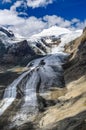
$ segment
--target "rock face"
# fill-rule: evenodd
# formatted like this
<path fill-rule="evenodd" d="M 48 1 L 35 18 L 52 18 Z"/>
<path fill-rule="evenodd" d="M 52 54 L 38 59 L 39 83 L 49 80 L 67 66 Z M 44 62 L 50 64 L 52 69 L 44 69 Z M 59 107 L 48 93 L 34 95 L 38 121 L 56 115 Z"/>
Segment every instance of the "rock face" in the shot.
<path fill-rule="evenodd" d="M 2 63 L 7 63 L 14 64 L 12 63 L 17 64 L 20 62 L 23 62 L 24 59 L 28 57 L 28 60 L 36 55 L 35 53 L 28 44 L 26 40 L 16 43 L 12 44 L 14 45 L 10 45 L 6 48 L 5 49 L 5 53 L 3 54 L 3 58 L 1 60 Z"/>
<path fill-rule="evenodd" d="M 14 37 L 14 36 L 13 32 L 9 30 L 9 31 L 5 28 L 4 27 L 0 27 L 0 31 L 4 33 L 9 37 Z"/>
<path fill-rule="evenodd" d="M 0 58 L 5 54 L 6 50 L 5 46 L 0 39 Z"/>
<path fill-rule="evenodd" d="M 30 45 L 29 47 L 29 44 L 27 40 L 20 39 L 16 38 L 12 31 L 10 31 L 2 27 L 0 27 L 0 64 L 6 65 L 7 64 L 12 64 L 16 65 L 14 64 L 18 65 L 22 63 L 24 64 L 25 62 L 35 58 L 37 57 L 37 55 L 34 51 Z"/>
<path fill-rule="evenodd" d="M 72 81 L 76 79 L 76 80 L 80 78 L 82 76 L 86 74 L 86 59 L 85 61 L 86 57 L 86 31 L 84 31 L 82 35 L 77 39 L 70 44 L 71 45 L 66 46 L 66 47 L 65 51 L 71 54 L 71 57 L 69 63 L 65 64 L 64 69 L 66 66 L 66 70 L 65 74 L 68 81 L 68 82 Z M 72 75 L 69 75 L 70 72 Z"/>
<path fill-rule="evenodd" d="M 27 64 L 26 68 L 20 76 L 17 76 L 13 82 L 4 89 L 0 102 L 0 129 L 3 130 L 59 130 L 86 130 L 86 61 L 85 63 L 86 55 L 86 35 L 85 30 L 82 35 L 81 34 L 80 38 L 77 32 L 75 37 L 74 34 L 71 34 L 73 37 L 72 42 L 69 38 L 70 34 L 66 34 L 56 37 L 50 36 L 38 38 L 34 41 L 33 39 L 25 40 L 21 42 L 16 42 L 7 46 L 1 45 L 1 50 L 3 50 L 2 56 L 6 59 L 5 55 L 12 57 L 13 60 L 18 62 L 24 60 L 25 57 L 32 57 L 39 53 L 43 57 L 32 60 Z M 67 45 L 67 39 L 69 43 Z M 77 39 L 74 38 L 78 37 Z"/>
<path fill-rule="evenodd" d="M 32 59 L 35 59 L 33 58 L 37 56 L 37 55 L 31 47 L 29 46 L 27 41 L 25 40 L 17 42 L 10 44 L 7 46 L 4 44 L 2 40 L 0 40 L 0 64 L 17 64 L 17 65 L 24 62 L 28 60 L 28 61 Z"/>

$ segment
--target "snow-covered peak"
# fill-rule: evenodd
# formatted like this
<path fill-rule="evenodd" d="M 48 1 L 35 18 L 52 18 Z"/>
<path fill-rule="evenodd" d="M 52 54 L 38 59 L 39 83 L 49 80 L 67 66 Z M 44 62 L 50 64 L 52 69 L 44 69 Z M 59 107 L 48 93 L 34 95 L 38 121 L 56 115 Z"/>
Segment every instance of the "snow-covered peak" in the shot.
<path fill-rule="evenodd" d="M 50 50 L 52 51 L 48 53 L 56 53 L 61 51 L 61 53 L 64 49 L 65 44 L 69 43 L 70 42 L 78 37 L 82 34 L 82 30 L 77 30 L 73 31 L 66 28 L 62 28 L 57 26 L 53 26 L 47 29 L 45 29 L 40 33 L 36 34 L 30 37 L 28 40 L 29 41 L 32 43 L 36 44 L 38 43 L 42 45 L 46 43 L 46 45 L 53 45 Z"/>
<path fill-rule="evenodd" d="M 13 30 L 12 31 L 2 26 L 0 26 L 0 41 L 6 46 L 8 46 L 14 43 L 21 42 L 19 41 L 27 40 L 25 38 L 20 36 L 20 35 L 15 33 L 14 35 Z"/>
<path fill-rule="evenodd" d="M 0 33 L 3 33 L 9 37 L 13 37 L 14 35 L 12 31 L 7 29 L 4 27 L 0 26 Z"/>
<path fill-rule="evenodd" d="M 47 39 L 50 39 L 51 36 L 60 37 L 64 37 L 62 36 L 66 35 L 70 34 L 68 35 L 76 33 L 79 35 L 83 34 L 82 33 L 82 30 L 78 30 L 74 31 L 70 30 L 69 29 L 56 26 L 53 26 L 47 29 L 45 29 L 41 32 L 37 34 L 33 35 L 28 39 L 31 41 L 36 41 L 40 39 L 40 38 L 47 37 Z"/>
<path fill-rule="evenodd" d="M 62 52 L 64 48 L 65 44 L 66 44 L 80 36 L 82 34 L 82 30 L 80 30 L 72 31 L 66 28 L 62 28 L 57 26 L 53 26 L 47 29 L 45 29 L 41 32 L 32 36 L 29 38 L 22 37 L 18 34 L 13 34 L 12 31 L 10 31 L 7 29 L 3 27 L 0 27 L 0 39 L 5 46 L 13 45 L 13 43 L 15 43 L 25 40 L 27 40 L 29 45 L 33 48 L 36 53 L 42 54 L 46 55 L 46 53 L 50 53 L 48 54 L 53 53 Z"/>
<path fill-rule="evenodd" d="M 63 34 L 70 33 L 71 31 L 69 29 L 63 28 L 57 26 L 53 26 L 47 29 L 45 29 L 40 33 L 34 35 L 31 37 L 38 37 L 41 36 L 39 37 L 52 36 L 57 36 Z"/>

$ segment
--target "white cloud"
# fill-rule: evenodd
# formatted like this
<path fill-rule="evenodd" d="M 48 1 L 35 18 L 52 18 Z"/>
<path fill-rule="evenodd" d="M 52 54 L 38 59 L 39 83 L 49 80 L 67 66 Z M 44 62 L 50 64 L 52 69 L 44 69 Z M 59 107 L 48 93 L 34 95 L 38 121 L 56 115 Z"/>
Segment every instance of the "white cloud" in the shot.
<path fill-rule="evenodd" d="M 27 0 L 27 5 L 30 7 L 35 8 L 40 7 L 44 7 L 49 4 L 51 4 L 55 1 L 53 0 Z"/>
<path fill-rule="evenodd" d="M 20 6 L 21 6 L 22 2 L 23 1 L 17 1 L 11 6 L 10 10 L 13 11 L 17 12 L 16 11 L 16 8 Z"/>
<path fill-rule="evenodd" d="M 3 0 L 2 3 L 11 3 L 13 1 L 9 0 Z"/>
<path fill-rule="evenodd" d="M 17 13 L 13 12 L 15 11 L 8 10 L 4 9 L 6 10 L 0 10 L 0 19 L 1 17 L 0 21 L 0 25 L 7 26 L 5 25 L 10 25 L 10 28 L 13 29 L 14 32 L 17 33 L 21 34 L 22 35 L 27 35 L 28 36 L 41 31 L 41 30 L 45 28 L 46 24 L 46 23 L 41 20 L 43 19 L 39 19 L 35 17 L 29 17 L 29 18 L 25 20 L 26 19 L 17 16 Z"/>
<path fill-rule="evenodd" d="M 18 15 L 10 10 L 4 9 L 5 10 L 0 10 L 0 24 L 3 25 L 16 25 L 24 22 L 25 20 L 17 16 Z"/>
<path fill-rule="evenodd" d="M 41 19 L 37 19 L 36 17 L 31 17 L 29 18 L 23 22 L 19 23 L 21 24 L 17 24 L 14 26 L 10 27 L 10 30 L 11 28 L 14 32 L 19 34 L 23 36 L 30 36 L 34 34 L 38 33 L 43 30 L 46 26 L 46 22 L 45 24 Z"/>
<path fill-rule="evenodd" d="M 27 16 L 28 14 L 26 12 L 27 7 L 27 3 L 26 2 L 21 0 L 22 1 L 17 1 L 10 7 L 10 11 L 14 12 L 19 15 Z M 21 8 L 20 7 L 24 10 L 22 12 L 21 9 L 18 13 L 17 8 Z"/>
<path fill-rule="evenodd" d="M 76 23 L 81 21 L 80 20 L 76 18 L 73 18 L 72 21 L 72 23 Z"/>
<path fill-rule="evenodd" d="M 19 4 L 23 3 L 27 4 L 28 7 L 36 8 L 40 7 L 44 7 L 48 5 L 49 4 L 51 4 L 55 1 L 57 0 L 16 0 L 16 1 L 13 6 L 12 8 L 15 9 L 17 9 L 15 8 L 21 6 Z M 2 3 L 11 3 L 13 1 L 11 0 L 2 0 Z"/>
<path fill-rule="evenodd" d="M 86 27 L 86 20 L 83 21 L 85 22 L 78 22 L 76 23 L 76 27 L 77 29 L 81 29 L 85 27 Z"/>
<path fill-rule="evenodd" d="M 72 29 L 83 29 L 86 25 L 86 21 L 85 19 L 82 23 L 79 19 L 75 18 L 74 18 L 71 20 L 70 21 L 58 16 L 54 15 L 51 16 L 47 15 L 43 17 L 43 19 L 46 23 L 47 21 L 48 27 L 50 27 L 56 25 L 62 27 Z"/>
<path fill-rule="evenodd" d="M 43 19 L 47 22 L 47 23 L 49 27 L 55 25 L 62 27 L 70 27 L 71 25 L 71 21 L 66 20 L 61 17 L 55 16 L 57 15 L 51 15 L 53 16 L 46 15 L 46 17 L 45 15 Z"/>
<path fill-rule="evenodd" d="M 80 29 L 85 27 L 86 25 L 86 20 L 82 22 L 78 19 L 75 18 L 71 20 L 70 21 L 65 19 L 61 17 L 55 16 L 57 15 L 53 15 L 51 16 L 47 15 L 42 18 L 37 18 L 33 16 L 26 19 L 23 18 L 18 16 L 18 13 L 16 12 L 14 7 L 13 6 L 10 10 L 4 9 L 5 10 L 0 10 L 0 25 L 7 26 L 5 25 L 10 25 L 10 27 L 9 28 L 13 30 L 16 33 L 18 33 L 23 36 L 28 36 L 28 37 L 34 34 L 41 32 L 43 29 L 48 28 L 52 26 L 56 25 L 60 27 L 63 27 L 73 29 Z"/>

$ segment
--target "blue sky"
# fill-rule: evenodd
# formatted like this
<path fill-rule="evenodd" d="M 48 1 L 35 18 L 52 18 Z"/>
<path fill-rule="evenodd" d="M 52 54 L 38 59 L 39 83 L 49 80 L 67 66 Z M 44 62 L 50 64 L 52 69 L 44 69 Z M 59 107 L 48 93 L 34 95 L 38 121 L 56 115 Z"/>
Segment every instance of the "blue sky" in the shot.
<path fill-rule="evenodd" d="M 11 29 L 13 29 L 15 33 L 16 32 L 22 35 L 28 35 L 28 36 L 39 32 L 46 28 L 48 28 L 52 26 L 57 25 L 63 27 L 65 27 L 71 29 L 80 29 L 85 27 L 86 25 L 86 14 L 85 16 L 86 8 L 86 0 L 1 0 L 0 3 L 0 25 L 7 26 Z M 33 30 L 32 28 L 33 26 Z M 28 31 L 27 29 L 28 27 Z"/>
<path fill-rule="evenodd" d="M 49 5 L 45 8 L 38 8 L 34 9 L 30 8 L 28 10 L 30 16 L 33 15 L 35 15 L 37 17 L 42 17 L 42 16 L 47 14 L 50 15 L 54 15 L 52 14 L 57 15 L 63 17 L 66 19 L 71 20 L 73 18 L 77 18 L 81 20 L 84 20 L 86 17 L 85 13 L 86 11 L 86 0 L 58 0 L 52 4 Z"/>

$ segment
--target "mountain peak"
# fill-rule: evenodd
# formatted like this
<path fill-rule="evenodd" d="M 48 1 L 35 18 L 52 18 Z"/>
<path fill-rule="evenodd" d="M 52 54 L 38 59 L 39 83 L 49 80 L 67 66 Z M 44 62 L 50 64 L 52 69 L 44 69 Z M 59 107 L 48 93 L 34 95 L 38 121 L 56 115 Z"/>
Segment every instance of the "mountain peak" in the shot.
<path fill-rule="evenodd" d="M 37 34 L 33 35 L 34 36 L 36 37 L 43 36 L 41 37 L 46 36 L 53 36 L 51 35 L 57 36 L 63 34 L 72 32 L 69 30 L 69 29 L 56 26 L 53 26 L 47 29 L 45 29 L 41 32 Z"/>
<path fill-rule="evenodd" d="M 2 32 L 8 36 L 9 37 L 13 37 L 14 35 L 12 31 L 7 29 L 4 27 L 0 26 L 0 32 Z"/>

